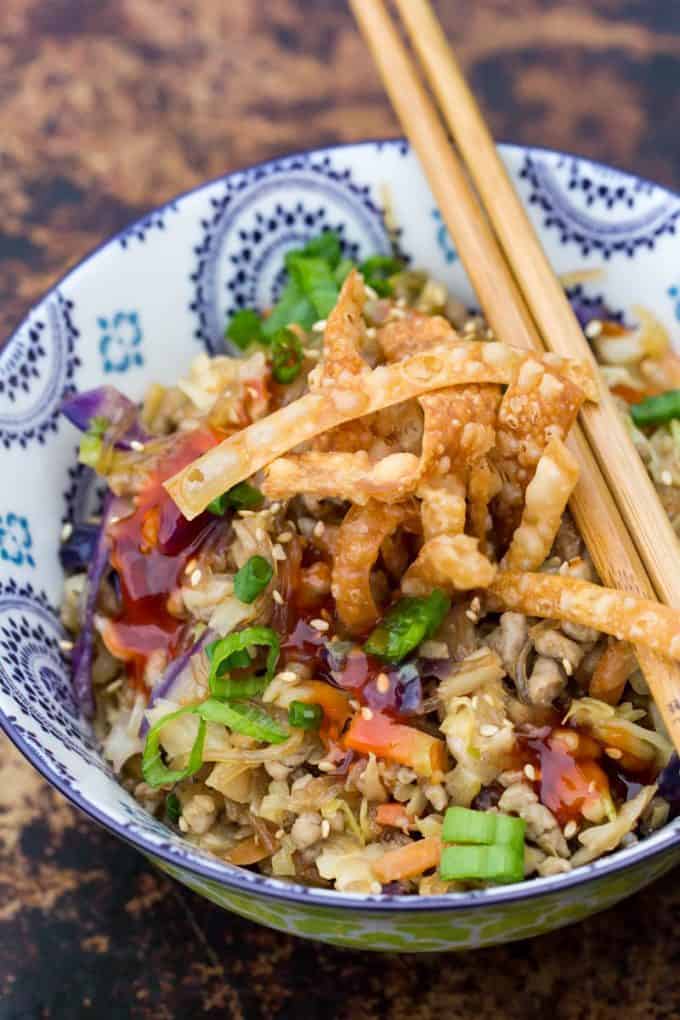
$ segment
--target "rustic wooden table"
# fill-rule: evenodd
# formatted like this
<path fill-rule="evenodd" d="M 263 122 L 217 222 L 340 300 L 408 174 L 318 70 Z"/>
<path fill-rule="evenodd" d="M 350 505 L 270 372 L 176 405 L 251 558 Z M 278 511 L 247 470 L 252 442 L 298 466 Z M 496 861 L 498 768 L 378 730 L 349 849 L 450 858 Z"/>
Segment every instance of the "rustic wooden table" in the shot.
<path fill-rule="evenodd" d="M 680 1016 L 680 986 L 674 975 L 680 952 L 680 895 L 673 875 L 619 907 L 574 928 L 513 946 L 448 957 L 365 956 L 287 937 L 230 916 L 153 871 L 144 860 L 78 814 L 1 738 L 0 743 L 0 1020 L 51 1018 L 310 1018 L 483 1018 L 579 1020 L 657 1020 Z M 313 145 L 397 133 L 396 123 L 347 11 L 339 0 L 66 0 L 3 0 L 0 34 L 0 331 L 8 333 L 31 303 L 89 248 L 149 208 L 214 175 L 281 153 Z M 442 0 L 438 7 L 499 137 L 580 151 L 680 187 L 680 3 L 670 0 Z"/>

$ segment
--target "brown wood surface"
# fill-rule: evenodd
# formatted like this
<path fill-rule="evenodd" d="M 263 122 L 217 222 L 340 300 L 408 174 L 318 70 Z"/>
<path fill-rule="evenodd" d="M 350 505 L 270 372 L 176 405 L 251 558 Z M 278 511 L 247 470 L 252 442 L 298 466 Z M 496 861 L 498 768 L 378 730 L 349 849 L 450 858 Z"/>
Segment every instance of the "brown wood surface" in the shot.
<path fill-rule="evenodd" d="M 46 785 L 4 738 L 0 738 L 0 1020 L 51 1018 L 321 1018 L 420 1020 L 479 1018 L 538 1020 L 663 1020 L 680 1017 L 680 895 L 673 875 L 609 912 L 564 931 L 516 945 L 453 956 L 401 957 L 338 950 L 280 935 L 228 915 L 151 870 L 142 858 L 84 819 Z M 0 335 L 6 335 L 45 288 L 103 238 L 151 207 L 211 176 L 287 151 L 328 142 L 397 133 L 396 124 L 343 0 L 1 0 L 0 21 Z M 499 138 L 573 149 L 680 188 L 680 4 L 675 0 L 440 0 L 437 6 Z"/>

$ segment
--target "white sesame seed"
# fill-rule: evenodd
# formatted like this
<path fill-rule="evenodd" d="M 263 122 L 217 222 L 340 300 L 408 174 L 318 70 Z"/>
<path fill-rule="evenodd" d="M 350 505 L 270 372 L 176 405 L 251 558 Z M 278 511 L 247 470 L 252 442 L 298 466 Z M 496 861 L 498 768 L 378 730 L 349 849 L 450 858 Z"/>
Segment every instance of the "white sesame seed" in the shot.
<path fill-rule="evenodd" d="M 290 542 L 294 537 L 292 531 L 285 531 L 280 533 L 277 537 L 278 542 L 284 544 Z"/>
<path fill-rule="evenodd" d="M 361 715 L 364 720 L 370 721 L 373 717 L 373 713 L 371 709 L 364 705 L 361 710 Z"/>
<path fill-rule="evenodd" d="M 563 561 L 558 570 L 558 573 L 563 576 L 569 572 L 569 565 L 568 561 Z"/>
<path fill-rule="evenodd" d="M 591 780 L 588 785 L 588 792 L 589 794 L 593 794 L 595 793 L 597 788 L 596 784 L 594 780 Z M 615 749 L 610 749 L 613 750 Z"/>
<path fill-rule="evenodd" d="M 390 312 L 389 318 L 394 319 L 402 319 L 406 317 L 406 311 L 402 308 L 397 307 L 393 307 Z"/>
<path fill-rule="evenodd" d="M 535 781 L 536 777 L 536 774 L 534 766 L 530 764 L 525 764 L 523 771 L 526 777 L 531 781 Z"/>
<path fill-rule="evenodd" d="M 258 399 L 259 395 L 258 389 L 251 385 L 245 387 L 247 394 L 253 399 Z"/>
<path fill-rule="evenodd" d="M 319 618 L 315 618 L 310 621 L 310 626 L 319 631 L 324 632 L 328 631 L 329 627 L 329 623 L 324 620 Z"/>
<path fill-rule="evenodd" d="M 197 562 L 198 562 L 196 558 L 190 559 L 185 568 L 185 574 L 189 575 L 195 570 L 197 566 Z"/>
<path fill-rule="evenodd" d="M 349 706 L 355 711 L 359 711 L 361 706 L 359 702 L 355 699 L 349 699 Z"/>
<path fill-rule="evenodd" d="M 276 514 L 280 511 L 281 507 L 281 502 L 273 502 L 269 508 L 270 514 Z"/>
<path fill-rule="evenodd" d="M 474 623 L 478 623 L 479 619 L 475 613 L 469 608 L 465 613 L 465 615 L 470 621 Z"/>
<path fill-rule="evenodd" d="M 303 348 L 303 354 L 308 358 L 312 360 L 317 360 L 321 358 L 321 353 L 319 350 L 312 348 Z"/>
<path fill-rule="evenodd" d="M 367 327 L 366 330 L 366 335 L 368 339 L 373 339 L 376 337 L 377 331 L 375 327 Z"/>
<path fill-rule="evenodd" d="M 245 519 L 246 518 L 251 518 L 255 516 L 259 511 L 250 510 L 246 509 L 242 509 L 238 511 L 240 517 Z"/>
<path fill-rule="evenodd" d="M 481 608 L 481 603 L 479 598 L 480 597 L 476 596 L 472 599 L 470 607 L 474 614 L 478 614 Z"/>
<path fill-rule="evenodd" d="M 275 543 L 272 547 L 272 555 L 275 560 L 280 561 L 285 560 L 287 557 L 284 549 L 279 543 Z"/>
<path fill-rule="evenodd" d="M 73 650 L 74 646 L 74 642 L 66 639 L 59 640 L 59 648 L 64 652 L 69 652 Z"/>
<path fill-rule="evenodd" d="M 661 474 L 661 478 L 662 484 L 669 486 L 672 485 L 673 480 L 671 472 L 668 470 L 664 470 Z"/>
<path fill-rule="evenodd" d="M 377 292 L 369 285 L 365 284 L 364 287 L 366 296 L 371 300 L 377 300 L 378 296 Z"/>
<path fill-rule="evenodd" d="M 109 517 L 109 525 L 114 525 L 118 523 L 122 518 L 121 516 L 114 516 L 116 515 Z"/>
<path fill-rule="evenodd" d="M 478 706 L 479 702 L 479 696 L 474 694 L 471 700 L 471 703 L 473 710 L 476 710 Z"/>
<path fill-rule="evenodd" d="M 575 835 L 578 830 L 577 824 L 574 820 L 570 820 L 565 826 L 563 831 L 565 839 L 571 839 Z"/>
<path fill-rule="evenodd" d="M 189 827 L 186 821 L 183 816 L 180 816 L 178 823 L 180 830 L 185 833 L 188 831 Z"/>
<path fill-rule="evenodd" d="M 284 836 L 285 832 L 282 828 L 280 828 L 276 830 L 275 834 L 274 834 L 276 839 L 280 839 Z"/>
<path fill-rule="evenodd" d="M 312 326 L 312 331 L 317 332 L 323 332 L 326 328 L 327 323 L 325 319 L 321 319 L 316 321 Z"/>
<path fill-rule="evenodd" d="M 591 319 L 586 325 L 584 331 L 586 336 L 590 339 L 595 339 L 602 333 L 602 322 L 597 319 Z"/>
<path fill-rule="evenodd" d="M 133 451 L 138 452 L 143 452 L 144 448 L 144 444 L 137 440 L 130 440 L 130 447 Z"/>
<path fill-rule="evenodd" d="M 567 658 L 563 658 L 561 661 L 562 665 L 567 676 L 573 676 L 573 666 Z"/>
<path fill-rule="evenodd" d="M 620 749 L 612 747 L 606 747 L 605 750 L 605 754 L 610 758 L 614 760 L 618 760 L 623 757 L 623 753 Z"/>
<path fill-rule="evenodd" d="M 396 300 L 396 303 L 397 307 L 401 308 L 405 308 L 407 303 L 406 298 L 402 297 L 401 297 Z"/>
<path fill-rule="evenodd" d="M 276 679 L 282 682 L 287 682 L 291 683 L 295 682 L 299 680 L 298 674 L 292 670 L 285 670 L 280 672 L 276 675 Z"/>
<path fill-rule="evenodd" d="M 61 541 L 64 542 L 68 540 L 71 536 L 73 532 L 73 526 L 69 521 L 63 525 L 61 532 Z"/>
<path fill-rule="evenodd" d="M 490 737 L 494 735 L 498 732 L 499 727 L 495 725 L 491 724 L 482 724 L 479 728 L 480 735 L 484 737 Z"/>
<path fill-rule="evenodd" d="M 264 531 L 261 527 L 257 527 L 255 534 L 256 540 L 259 542 L 263 542 L 265 537 Z"/>
<path fill-rule="evenodd" d="M 190 582 L 192 586 L 196 586 L 200 582 L 202 575 L 201 569 L 197 568 L 192 573 L 190 578 Z"/>
<path fill-rule="evenodd" d="M 487 692 L 488 693 L 484 693 L 483 698 L 488 704 L 493 705 L 494 703 L 494 699 L 492 695 Z"/>
<path fill-rule="evenodd" d="M 323 760 L 318 762 L 317 766 L 318 770 L 324 772 L 328 772 L 333 771 L 334 767 L 333 763 Z"/>
<path fill-rule="evenodd" d="M 380 673 L 376 679 L 376 687 L 379 692 L 383 694 L 388 693 L 390 685 L 389 678 L 386 673 Z"/>
<path fill-rule="evenodd" d="M 321 826 L 321 835 L 322 839 L 327 839 L 330 834 L 331 829 L 329 819 L 323 819 Z"/>
<path fill-rule="evenodd" d="M 282 605 L 284 601 L 282 595 L 277 589 L 273 589 L 272 595 L 274 602 L 278 604 L 278 605 Z"/>
<path fill-rule="evenodd" d="M 314 526 L 313 531 L 313 535 L 318 538 L 322 536 L 325 530 L 325 525 L 323 521 L 319 520 Z"/>

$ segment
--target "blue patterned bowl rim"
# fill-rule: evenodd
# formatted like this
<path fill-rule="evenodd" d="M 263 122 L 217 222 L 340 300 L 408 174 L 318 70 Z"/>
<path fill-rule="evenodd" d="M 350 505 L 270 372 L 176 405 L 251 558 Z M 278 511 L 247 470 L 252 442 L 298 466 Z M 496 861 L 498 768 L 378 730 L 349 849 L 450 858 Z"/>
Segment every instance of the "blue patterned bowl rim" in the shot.
<path fill-rule="evenodd" d="M 31 746 L 0 712 L 0 728 L 42 776 L 68 800 L 101 826 L 149 856 L 158 858 L 167 864 L 239 892 L 310 906 L 332 908 L 344 912 L 452 912 L 529 901 L 617 874 L 680 846 L 680 816 L 653 835 L 632 846 L 565 874 L 534 879 L 514 885 L 425 897 L 383 894 L 358 896 L 333 890 L 312 888 L 228 866 L 216 859 L 212 861 L 204 856 L 193 858 L 190 844 L 180 853 L 171 845 L 158 846 L 142 833 L 128 831 L 50 770 Z M 375 138 L 301 150 L 251 165 L 211 179 L 174 197 L 151 211 L 159 214 L 181 200 L 244 172 L 268 167 L 289 156 L 321 156 L 326 153 L 377 145 L 409 148 L 406 139 L 398 136 L 391 138 Z M 596 160 L 547 147 L 500 142 L 499 149 L 529 154 L 536 153 L 575 159 L 607 171 L 616 170 L 637 184 L 654 186 L 680 202 L 680 194 L 647 179 Z M 148 213 L 97 245 L 56 282 L 27 312 L 22 322 L 4 343 L 10 343 L 39 304 L 57 291 L 69 278 L 111 244 L 143 225 Z"/>

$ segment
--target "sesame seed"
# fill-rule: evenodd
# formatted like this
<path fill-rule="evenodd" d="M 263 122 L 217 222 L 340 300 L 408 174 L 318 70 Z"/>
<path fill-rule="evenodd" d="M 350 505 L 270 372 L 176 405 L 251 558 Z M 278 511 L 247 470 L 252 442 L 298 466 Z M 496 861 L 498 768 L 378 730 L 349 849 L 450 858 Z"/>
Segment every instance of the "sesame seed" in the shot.
<path fill-rule="evenodd" d="M 321 835 L 322 839 L 327 839 L 330 834 L 331 829 L 330 827 L 330 823 L 328 819 L 323 819 L 321 826 Z"/>
<path fill-rule="evenodd" d="M 376 337 L 377 331 L 375 327 L 368 327 L 366 330 L 366 335 L 368 339 L 373 339 Z"/>
<path fill-rule="evenodd" d="M 405 298 L 401 297 L 396 300 L 396 303 L 397 307 L 401 308 L 405 308 L 407 303 Z"/>
<path fill-rule="evenodd" d="M 479 613 L 481 607 L 481 603 L 479 597 L 475 596 L 471 602 L 470 608 L 475 614 Z"/>
<path fill-rule="evenodd" d="M 59 647 L 61 651 L 65 652 L 69 652 L 73 650 L 74 646 L 74 642 L 66 639 L 59 640 Z"/>
<path fill-rule="evenodd" d="M 248 395 L 253 399 L 258 399 L 259 395 L 258 389 L 251 385 L 245 387 Z"/>
<path fill-rule="evenodd" d="M 285 531 L 280 533 L 277 537 L 278 542 L 284 544 L 290 542 L 294 537 L 292 531 Z"/>
<path fill-rule="evenodd" d="M 190 575 L 196 568 L 198 562 L 196 558 L 192 558 L 187 564 L 185 568 L 185 574 Z"/>
<path fill-rule="evenodd" d="M 595 793 L 597 788 L 596 784 L 594 780 L 591 780 L 588 785 L 588 792 L 589 794 L 593 794 Z"/>
<path fill-rule="evenodd" d="M 192 586 L 196 586 L 200 582 L 202 575 L 201 569 L 197 568 L 192 573 L 190 578 L 190 582 Z"/>
<path fill-rule="evenodd" d="M 317 360 L 321 358 L 321 353 L 319 350 L 312 348 L 303 348 L 303 352 L 306 357 L 312 360 Z"/>
<path fill-rule="evenodd" d="M 672 485 L 673 480 L 671 472 L 668 470 L 664 470 L 661 474 L 661 478 L 662 484 L 669 486 Z"/>
<path fill-rule="evenodd" d="M 499 727 L 495 725 L 491 724 L 482 724 L 479 728 L 480 735 L 484 737 L 490 737 L 494 735 L 498 732 Z"/>
<path fill-rule="evenodd" d="M 178 823 L 180 830 L 185 833 L 187 832 L 189 827 L 186 821 L 183 816 L 180 816 Z"/>
<path fill-rule="evenodd" d="M 525 764 L 523 771 L 525 775 L 529 780 L 533 782 L 536 778 L 536 774 L 534 766 L 531 764 Z"/>
<path fill-rule="evenodd" d="M 558 569 L 558 573 L 563 576 L 569 573 L 569 561 L 563 561 Z"/>
<path fill-rule="evenodd" d="M 349 699 L 349 706 L 355 711 L 359 711 L 361 706 L 359 702 L 355 699 Z"/>
<path fill-rule="evenodd" d="M 488 693 L 484 693 L 483 697 L 486 702 L 491 705 L 495 704 L 494 703 L 494 699 L 492 695 Z"/>
<path fill-rule="evenodd" d="M 596 339 L 602 332 L 602 322 L 597 319 L 591 319 L 586 325 L 584 331 L 586 336 L 590 339 Z"/>
<path fill-rule="evenodd" d="M 256 540 L 259 542 L 263 542 L 265 537 L 264 531 L 261 527 L 257 527 L 255 534 Z"/>
<path fill-rule="evenodd" d="M 479 696 L 474 694 L 471 700 L 471 703 L 473 710 L 476 710 L 478 706 L 479 702 Z"/>
<path fill-rule="evenodd" d="M 573 668 L 571 662 L 566 658 L 562 658 L 561 662 L 565 672 L 569 676 L 573 676 Z"/>
<path fill-rule="evenodd" d="M 280 839 L 284 836 L 285 832 L 282 828 L 279 828 L 274 834 L 276 839 Z"/>
<path fill-rule="evenodd" d="M 406 312 L 403 308 L 395 307 L 391 309 L 389 318 L 394 319 L 402 319 L 406 317 Z"/>
<path fill-rule="evenodd" d="M 321 319 L 316 321 L 312 326 L 312 331 L 317 332 L 323 332 L 326 328 L 327 323 L 325 319 Z"/>
<path fill-rule="evenodd" d="M 610 758 L 614 760 L 618 760 L 623 757 L 623 753 L 620 749 L 612 747 L 606 747 L 605 750 L 605 754 Z"/>
<path fill-rule="evenodd" d="M 296 682 L 299 680 L 298 674 L 292 670 L 285 670 L 280 672 L 276 675 L 276 679 L 282 682 L 287 682 L 291 683 Z"/>
<path fill-rule="evenodd" d="M 315 618 L 310 621 L 310 626 L 319 631 L 324 632 L 328 631 L 329 627 L 329 623 L 325 620 L 319 618 Z"/>
<path fill-rule="evenodd" d="M 364 720 L 369 721 L 373 718 L 373 713 L 371 709 L 364 705 L 361 710 L 361 715 Z"/>
<path fill-rule="evenodd" d="M 318 538 L 322 536 L 325 530 L 325 525 L 323 521 L 319 520 L 314 526 L 313 531 L 313 535 Z"/>
<path fill-rule="evenodd" d="M 565 826 L 563 831 L 565 839 L 571 839 L 575 835 L 578 830 L 577 824 L 574 820 L 570 820 Z"/>
<path fill-rule="evenodd" d="M 467 618 L 472 622 L 476 624 L 479 620 L 478 616 L 469 608 L 465 613 L 466 618 Z"/>
<path fill-rule="evenodd" d="M 63 525 L 61 532 L 61 541 L 64 542 L 68 540 L 71 536 L 73 532 L 73 526 L 69 521 Z"/>
<path fill-rule="evenodd" d="M 287 557 L 284 549 L 279 543 L 275 543 L 272 548 L 272 555 L 275 560 L 279 561 L 286 560 Z"/>
<path fill-rule="evenodd" d="M 276 514 L 280 511 L 281 507 L 281 502 L 273 502 L 269 508 L 270 513 Z"/>
<path fill-rule="evenodd" d="M 109 519 L 109 525 L 114 525 L 118 523 L 122 518 L 121 516 L 111 516 Z"/>
<path fill-rule="evenodd" d="M 278 590 L 274 589 L 272 595 L 274 602 L 278 604 L 278 605 L 282 605 L 284 601 L 282 595 Z"/>
<path fill-rule="evenodd" d="M 376 679 L 376 687 L 379 692 L 383 694 L 388 693 L 390 685 L 389 678 L 386 673 L 380 673 Z"/>
<path fill-rule="evenodd" d="M 251 518 L 255 516 L 260 511 L 256 511 L 245 509 L 243 509 L 238 511 L 240 517 L 245 519 L 246 518 Z"/>
<path fill-rule="evenodd" d="M 144 448 L 144 444 L 137 440 L 130 440 L 130 447 L 133 451 L 138 452 L 143 452 Z"/>
<path fill-rule="evenodd" d="M 377 292 L 369 285 L 365 284 L 364 287 L 366 296 L 372 300 L 377 300 L 378 296 Z"/>
<path fill-rule="evenodd" d="M 324 772 L 328 772 L 333 771 L 334 767 L 333 763 L 328 761 L 322 760 L 317 765 L 318 770 Z"/>

